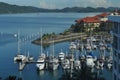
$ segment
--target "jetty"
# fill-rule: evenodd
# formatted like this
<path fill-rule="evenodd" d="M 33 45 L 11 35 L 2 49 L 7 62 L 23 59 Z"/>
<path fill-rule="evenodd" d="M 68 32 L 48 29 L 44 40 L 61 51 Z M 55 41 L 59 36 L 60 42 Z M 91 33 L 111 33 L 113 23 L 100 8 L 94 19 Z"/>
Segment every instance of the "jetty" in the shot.
<path fill-rule="evenodd" d="M 54 37 L 49 38 L 45 39 L 44 38 L 42 43 L 43 45 L 47 45 L 52 43 L 54 39 L 54 43 L 57 43 L 65 41 L 73 40 L 81 38 L 81 34 L 82 35 L 82 39 L 86 39 L 87 35 L 82 33 L 71 33 L 67 35 L 57 35 Z M 37 39 L 33 41 L 32 42 L 32 43 L 37 44 L 41 44 L 40 42 L 40 38 Z"/>
<path fill-rule="evenodd" d="M 64 42 L 65 41 L 69 41 L 77 39 L 79 39 L 83 41 L 84 41 L 90 36 L 88 34 L 84 33 L 68 33 L 70 34 L 63 35 L 57 34 L 49 36 L 48 36 L 45 38 L 42 37 L 43 42 L 42 40 L 43 47 L 44 45 L 48 45 L 52 43 L 53 43 L 53 39 L 54 41 L 54 43 Z M 96 37 L 96 41 L 99 41 L 100 40 L 102 35 L 104 34 L 105 39 L 106 37 L 105 41 L 108 37 L 110 40 L 111 35 L 110 37 L 110 34 L 106 33 L 101 33 L 103 34 L 100 33 L 96 34 L 95 34 L 91 36 Z M 33 44 L 41 45 L 41 44 L 40 40 L 42 39 L 38 38 L 37 39 L 32 41 Z"/>

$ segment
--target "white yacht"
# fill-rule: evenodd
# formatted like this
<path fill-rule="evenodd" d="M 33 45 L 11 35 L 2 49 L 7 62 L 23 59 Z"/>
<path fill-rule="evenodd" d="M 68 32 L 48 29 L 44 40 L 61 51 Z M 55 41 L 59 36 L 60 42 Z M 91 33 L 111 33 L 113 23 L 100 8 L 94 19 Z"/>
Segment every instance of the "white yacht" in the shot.
<path fill-rule="evenodd" d="M 15 63 L 16 62 L 23 61 L 26 59 L 26 56 L 21 54 L 17 54 L 14 58 Z"/>
<path fill-rule="evenodd" d="M 103 60 L 99 60 L 99 65 L 100 69 L 103 69 L 104 65 L 104 61 Z"/>
<path fill-rule="evenodd" d="M 76 54 L 76 59 L 74 61 L 74 68 L 77 69 L 81 69 L 81 63 L 79 59 L 78 54 L 79 51 L 77 51 Z"/>
<path fill-rule="evenodd" d="M 59 60 L 58 59 L 53 57 L 53 59 L 52 57 L 49 61 L 49 69 L 54 70 L 56 70 L 57 69 L 59 64 Z"/>
<path fill-rule="evenodd" d="M 108 62 L 107 65 L 108 69 L 112 69 L 113 63 L 112 61 Z"/>
<path fill-rule="evenodd" d="M 100 42 L 99 45 L 99 49 L 101 50 L 105 50 L 106 48 L 105 44 L 102 42 Z"/>
<path fill-rule="evenodd" d="M 90 44 L 88 42 L 85 46 L 86 51 L 89 52 L 93 49 L 92 48 Z"/>
<path fill-rule="evenodd" d="M 94 61 L 91 55 L 87 55 L 86 58 L 86 65 L 91 68 L 93 68 L 95 64 L 94 65 Z"/>
<path fill-rule="evenodd" d="M 82 53 L 84 49 L 84 45 L 81 43 L 79 47 L 79 49 Z"/>
<path fill-rule="evenodd" d="M 21 55 L 20 49 L 21 39 L 20 41 L 19 31 L 18 33 L 18 50 L 17 54 L 14 58 L 14 62 L 17 62 L 26 60 L 26 56 L 22 54 Z"/>
<path fill-rule="evenodd" d="M 62 63 L 62 68 L 65 69 L 70 69 L 70 63 L 69 59 L 65 59 Z"/>
<path fill-rule="evenodd" d="M 99 43 L 99 48 L 101 51 L 106 49 L 106 45 L 104 40 L 103 39 L 101 35 L 101 39 Z"/>
<path fill-rule="evenodd" d="M 58 56 L 59 60 L 62 61 L 65 59 L 65 54 L 61 51 Z"/>
<path fill-rule="evenodd" d="M 98 59 L 100 69 L 103 69 L 105 60 L 105 56 L 104 55 L 100 55 L 99 57 L 99 61 Z"/>
<path fill-rule="evenodd" d="M 113 60 L 112 55 L 108 55 L 110 56 L 106 59 L 106 66 L 108 69 L 112 69 L 113 64 Z"/>
<path fill-rule="evenodd" d="M 77 69 L 81 69 L 81 64 L 80 60 L 75 60 L 74 63 L 74 68 Z"/>
<path fill-rule="evenodd" d="M 43 54 L 45 53 L 41 54 L 38 58 L 36 66 L 39 70 L 43 70 L 45 67 L 45 54 Z"/>
<path fill-rule="evenodd" d="M 56 70 L 58 68 L 59 64 L 59 60 L 58 59 L 54 57 L 54 39 L 53 42 L 53 50 L 52 55 L 49 59 L 49 69 L 54 70 Z"/>
<path fill-rule="evenodd" d="M 74 49 L 78 48 L 77 47 L 74 42 L 71 42 L 70 44 L 70 48 L 69 46 L 70 50 Z"/>
<path fill-rule="evenodd" d="M 41 32 L 41 52 L 38 58 L 37 62 L 36 67 L 40 70 L 44 69 L 45 65 L 45 59 L 46 57 L 42 50 L 42 30 Z"/>

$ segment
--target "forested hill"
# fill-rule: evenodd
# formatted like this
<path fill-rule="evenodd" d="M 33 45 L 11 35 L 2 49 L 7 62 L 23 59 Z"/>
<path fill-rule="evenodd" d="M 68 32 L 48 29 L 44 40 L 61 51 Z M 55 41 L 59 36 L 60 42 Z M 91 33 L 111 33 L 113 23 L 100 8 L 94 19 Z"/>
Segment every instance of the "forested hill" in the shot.
<path fill-rule="evenodd" d="M 1 15 L 3 13 L 23 13 L 36 12 L 40 11 L 40 9 L 35 7 L 28 6 L 24 6 L 12 5 L 6 3 L 0 2 L 0 11 Z"/>
<path fill-rule="evenodd" d="M 29 6 L 23 6 L 13 5 L 6 3 L 0 2 L 0 14 L 9 13 L 26 13 L 41 12 L 110 12 L 115 10 L 116 9 L 120 10 L 120 8 L 116 7 L 111 7 L 107 8 L 101 7 L 95 8 L 89 7 L 83 8 L 85 7 L 70 7 L 72 8 L 68 7 L 61 9 L 46 9 L 40 8 Z"/>

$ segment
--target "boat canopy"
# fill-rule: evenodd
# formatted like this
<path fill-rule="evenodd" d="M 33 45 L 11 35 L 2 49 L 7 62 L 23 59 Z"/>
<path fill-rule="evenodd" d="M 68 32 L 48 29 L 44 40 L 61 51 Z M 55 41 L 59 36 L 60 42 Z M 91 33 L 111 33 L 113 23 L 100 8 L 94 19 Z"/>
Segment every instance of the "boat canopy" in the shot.
<path fill-rule="evenodd" d="M 89 51 L 89 55 L 93 57 L 94 57 L 94 54 L 92 50 L 90 53 Z"/>

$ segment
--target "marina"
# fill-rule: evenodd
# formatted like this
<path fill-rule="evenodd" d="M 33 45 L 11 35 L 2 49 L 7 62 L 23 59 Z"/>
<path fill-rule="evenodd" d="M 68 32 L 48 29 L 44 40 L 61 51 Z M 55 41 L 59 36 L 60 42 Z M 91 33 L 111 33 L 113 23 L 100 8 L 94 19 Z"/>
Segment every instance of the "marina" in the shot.
<path fill-rule="evenodd" d="M 109 41 L 105 41 L 105 39 L 102 39 L 100 37 L 99 42 L 94 36 L 94 39 L 91 38 L 91 36 L 86 38 L 85 42 L 82 42 L 83 48 L 82 50 L 81 47 L 81 41 L 79 39 L 75 40 L 74 40 L 71 42 L 70 43 L 68 47 L 69 47 L 69 53 L 63 53 L 66 51 L 61 50 L 61 51 L 58 56 L 57 54 L 55 57 L 54 52 L 54 39 L 52 42 L 50 53 L 51 54 L 46 53 L 48 54 L 43 53 L 42 44 L 42 37 L 41 40 L 41 50 L 40 50 L 42 54 L 40 54 L 39 59 L 36 61 L 33 59 L 30 60 L 30 56 L 26 56 L 24 60 L 21 60 L 17 62 L 19 65 L 19 70 L 22 71 L 26 65 L 32 64 L 36 64 L 37 69 L 41 71 L 42 70 L 50 70 L 54 71 L 54 70 L 58 69 L 58 66 L 62 66 L 60 67 L 64 70 L 71 70 L 76 69 L 80 70 L 82 65 L 84 64 L 82 63 L 85 63 L 87 67 L 96 69 L 100 69 L 103 70 L 105 68 L 109 70 L 112 70 L 112 47 L 106 45 L 109 44 L 110 46 L 110 42 Z M 93 42 L 96 47 L 92 47 L 93 44 Z M 104 38 L 107 36 L 103 36 L 103 38 Z M 103 41 L 105 43 L 100 43 Z M 93 53 L 96 52 L 98 53 Z"/>
<path fill-rule="evenodd" d="M 41 52 L 40 45 L 31 44 L 32 41 L 39 38 L 40 34 L 37 33 L 40 32 L 40 28 L 44 29 L 43 30 L 43 34 L 48 33 L 55 31 L 56 34 L 58 34 L 69 28 L 69 27 L 73 22 L 73 21 L 79 17 L 83 18 L 82 17 L 90 15 L 95 15 L 99 13 L 88 13 L 90 14 L 84 13 L 85 14 L 71 13 L 67 14 L 61 13 L 60 14 L 54 13 L 41 13 L 41 14 L 36 16 L 36 14 L 22 14 L 12 15 L 14 16 L 8 15 L 7 16 L 11 16 L 12 17 L 7 17 L 4 15 L 2 16 L 0 20 L 4 22 L 0 24 L 1 28 L 2 33 L 12 34 L 12 32 L 16 36 L 19 27 L 21 37 L 20 37 L 22 42 L 20 46 L 20 54 L 24 56 L 25 56 L 25 60 L 22 60 L 23 63 L 20 63 L 20 64 L 16 62 L 14 64 L 14 60 L 13 58 L 17 55 L 18 51 L 18 45 L 17 38 L 14 40 L 7 41 L 9 40 L 9 38 L 8 36 L 4 45 L 3 42 L 0 46 L 1 53 L 0 60 L 1 64 L 0 71 L 0 78 L 1 76 L 3 80 L 4 79 L 9 75 L 14 75 L 18 77 L 22 77 L 23 80 L 58 80 L 63 74 L 64 69 L 61 68 L 63 67 L 66 69 L 70 70 L 71 66 L 71 62 L 75 62 L 72 64 L 75 65 L 76 69 L 78 66 L 79 70 L 80 68 L 79 62 L 81 62 L 85 60 L 85 55 L 84 57 L 85 52 L 86 54 L 84 46 L 85 43 L 80 40 L 80 44 L 77 44 L 77 46 L 79 45 L 83 45 L 79 47 L 79 51 L 78 52 L 74 52 L 74 61 L 68 56 L 71 56 L 70 46 L 71 42 L 75 43 L 76 45 L 76 41 L 69 40 L 64 42 L 65 41 L 58 43 L 54 43 L 54 55 L 59 61 L 57 62 L 60 62 L 57 69 L 53 71 L 45 67 L 43 70 L 38 70 L 36 64 L 40 64 L 37 61 Z M 43 46 L 43 54 L 44 52 L 46 56 L 45 59 L 46 60 L 45 62 L 47 63 L 51 53 L 52 53 L 52 48 L 51 50 L 50 46 L 46 47 Z M 111 79 L 112 75 L 111 68 L 109 71 L 107 68 L 103 68 L 103 72 L 105 77 L 108 76 L 110 76 L 109 78 L 107 77 L 107 80 L 111 80 Z M 99 48 L 95 49 L 97 50 L 93 50 L 94 54 L 97 55 L 99 54 Z M 10 30 L 6 29 L 10 27 L 10 26 L 12 26 L 12 29 Z M 59 56 L 60 51 L 61 52 L 63 52 L 61 56 Z M 61 60 L 65 60 L 62 65 L 61 62 Z M 63 16 L 59 18 L 55 18 L 58 16 Z M 45 24 L 41 23 L 42 20 Z M 19 18 L 19 16 L 22 16 L 22 18 Z M 68 20 L 68 17 L 72 17 L 70 18 Z M 10 24 L 5 24 L 7 22 Z M 81 51 L 83 51 L 82 55 L 81 52 Z M 109 62 L 108 58 L 106 58 L 108 61 Z M 32 16 L 32 18 L 30 17 L 28 16 Z M 105 65 L 106 66 L 107 65 L 106 62 Z M 17 22 L 15 21 L 20 20 Z M 40 22 L 40 23 L 38 22 L 39 20 Z M 56 22 L 56 23 L 54 22 L 55 20 Z M 66 21 L 67 21 L 69 22 L 65 22 Z M 51 23 L 46 23 L 49 22 Z M 63 23 L 64 21 L 64 24 L 61 23 Z"/>

